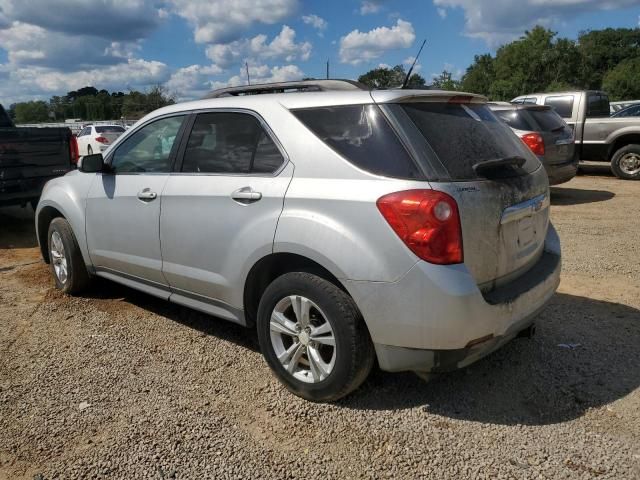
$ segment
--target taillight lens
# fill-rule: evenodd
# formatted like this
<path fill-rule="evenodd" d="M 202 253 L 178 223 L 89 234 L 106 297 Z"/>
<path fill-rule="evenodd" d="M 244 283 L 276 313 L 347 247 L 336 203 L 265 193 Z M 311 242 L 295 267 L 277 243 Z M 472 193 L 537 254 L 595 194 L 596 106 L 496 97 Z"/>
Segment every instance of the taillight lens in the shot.
<path fill-rule="evenodd" d="M 102 136 L 99 136 L 95 138 L 95 141 L 100 142 L 98 143 L 108 144 L 109 142 L 110 141 L 106 138 Z"/>
<path fill-rule="evenodd" d="M 70 155 L 70 159 L 73 164 L 77 164 L 79 157 L 79 150 L 76 136 L 75 135 L 71 135 L 69 143 Z"/>
<path fill-rule="evenodd" d="M 528 133 L 521 137 L 523 141 L 530 149 L 534 154 L 541 156 L 545 155 L 545 145 L 542 136 L 537 133 Z"/>
<path fill-rule="evenodd" d="M 425 261 L 436 264 L 454 264 L 463 262 L 463 252 L 462 237 L 459 213 L 456 201 L 450 196 L 442 192 L 431 190 L 407 190 L 386 195 L 377 200 L 377 206 L 384 217 L 394 231 L 413 253 Z"/>

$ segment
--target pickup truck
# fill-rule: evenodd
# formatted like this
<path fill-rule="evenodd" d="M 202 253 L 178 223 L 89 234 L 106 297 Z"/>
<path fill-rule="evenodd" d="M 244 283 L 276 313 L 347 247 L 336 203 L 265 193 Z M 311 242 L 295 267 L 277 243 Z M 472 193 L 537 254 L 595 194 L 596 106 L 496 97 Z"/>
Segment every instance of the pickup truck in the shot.
<path fill-rule="evenodd" d="M 640 180 L 640 117 L 610 117 L 610 105 L 607 93 L 589 90 L 530 94 L 514 98 L 511 102 L 518 104 L 535 104 L 551 106 L 574 130 L 576 147 L 580 160 L 610 162 L 613 173 L 620 178 Z"/>
<path fill-rule="evenodd" d="M 16 127 L 0 104 L 0 206 L 17 205 L 25 206 L 29 203 L 35 208 L 45 183 L 52 178 L 64 175 L 71 170 L 76 168 L 78 157 L 78 149 L 76 139 L 69 128 L 26 128 Z"/>

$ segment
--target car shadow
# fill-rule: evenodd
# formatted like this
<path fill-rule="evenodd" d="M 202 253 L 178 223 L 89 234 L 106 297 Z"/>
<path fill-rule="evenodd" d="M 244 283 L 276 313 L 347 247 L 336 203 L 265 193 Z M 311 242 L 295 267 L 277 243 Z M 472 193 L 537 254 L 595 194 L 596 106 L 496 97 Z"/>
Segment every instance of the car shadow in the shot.
<path fill-rule="evenodd" d="M 230 341 L 241 347 L 256 351 L 260 351 L 256 331 L 228 321 L 170 302 L 102 278 L 96 277 L 92 282 L 90 289 L 81 296 L 99 301 L 98 305 L 106 306 L 104 302 L 117 300 L 125 302 L 147 311 L 166 318 L 206 335 L 210 335 L 225 341 Z M 118 309 L 117 303 L 108 308 Z"/>
<path fill-rule="evenodd" d="M 34 216 L 33 210 L 29 207 L 5 207 L 0 209 L 0 249 L 27 248 L 32 248 L 38 245 L 35 231 Z"/>
<path fill-rule="evenodd" d="M 374 373 L 358 391 L 338 403 L 345 408 L 383 410 L 421 407 L 426 412 L 448 418 L 495 424 L 508 424 L 543 425 L 564 422 L 582 416 L 587 409 L 608 404 L 629 394 L 640 386 L 640 370 L 638 366 L 638 345 L 640 341 L 640 311 L 624 305 L 565 294 L 557 294 L 537 319 L 538 333 L 533 339 L 516 339 L 488 357 L 465 369 L 439 376 L 426 383 L 413 374 L 387 374 L 379 371 Z"/>
<path fill-rule="evenodd" d="M 551 197 L 551 204 L 557 206 L 574 205 L 599 202 L 607 201 L 616 196 L 614 192 L 603 190 L 598 190 L 582 189 L 563 187 L 550 187 Z"/>

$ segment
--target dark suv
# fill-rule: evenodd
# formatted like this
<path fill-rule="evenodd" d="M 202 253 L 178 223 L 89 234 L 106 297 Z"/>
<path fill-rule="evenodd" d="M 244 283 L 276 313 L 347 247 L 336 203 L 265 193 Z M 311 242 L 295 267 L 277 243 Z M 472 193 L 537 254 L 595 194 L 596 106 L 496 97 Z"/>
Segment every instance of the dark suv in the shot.
<path fill-rule="evenodd" d="M 550 184 L 555 185 L 569 181 L 576 175 L 578 167 L 578 161 L 575 150 L 574 132 L 551 107 L 536 105 L 517 105 L 505 103 L 490 104 L 491 110 L 513 130 L 542 162 L 548 175 Z"/>

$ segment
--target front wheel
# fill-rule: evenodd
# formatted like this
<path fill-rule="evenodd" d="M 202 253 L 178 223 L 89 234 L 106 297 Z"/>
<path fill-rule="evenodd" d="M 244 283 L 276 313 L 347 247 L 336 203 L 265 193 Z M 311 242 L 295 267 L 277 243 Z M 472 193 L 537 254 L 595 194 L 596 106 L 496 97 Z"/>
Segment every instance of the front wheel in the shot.
<path fill-rule="evenodd" d="M 265 291 L 259 305 L 257 323 L 259 342 L 265 359 L 280 381 L 294 394 L 311 401 L 322 402 L 334 401 L 345 396 L 360 386 L 369 374 L 374 361 L 374 348 L 361 315 L 351 297 L 331 282 L 310 273 L 294 272 L 283 275 L 272 282 Z"/>
<path fill-rule="evenodd" d="M 77 241 L 69 224 L 66 219 L 59 217 L 53 219 L 49 226 L 48 233 L 48 244 L 50 263 L 50 267 L 56 283 L 56 287 L 66 293 L 72 295 L 76 294 L 87 288 L 90 278 L 79 247 Z"/>
<path fill-rule="evenodd" d="M 640 180 L 640 145 L 636 144 L 632 144 L 621 148 L 613 155 L 611 162 L 611 168 L 614 174 L 621 179 L 636 180 Z"/>

